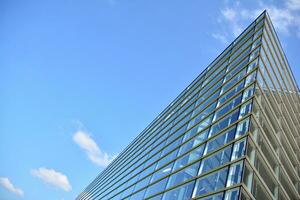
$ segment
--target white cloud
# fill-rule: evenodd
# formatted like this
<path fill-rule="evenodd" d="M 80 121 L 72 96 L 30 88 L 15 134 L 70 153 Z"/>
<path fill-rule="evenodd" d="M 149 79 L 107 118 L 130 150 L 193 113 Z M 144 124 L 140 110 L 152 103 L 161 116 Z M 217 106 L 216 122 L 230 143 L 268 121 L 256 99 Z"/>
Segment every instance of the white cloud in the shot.
<path fill-rule="evenodd" d="M 83 149 L 87 155 L 90 160 L 94 163 L 102 167 L 106 167 L 115 157 L 116 156 L 111 156 L 107 153 L 102 151 L 94 140 L 89 134 L 82 131 L 77 131 L 73 136 L 73 141 Z"/>
<path fill-rule="evenodd" d="M 6 189 L 15 194 L 22 197 L 23 195 L 24 197 L 24 193 L 22 189 L 21 191 L 21 189 L 14 186 L 8 178 L 4 177 L 0 177 L 0 185 L 1 185 Z"/>
<path fill-rule="evenodd" d="M 226 30 L 227 29 L 223 27 L 229 27 L 229 32 L 231 32 L 233 36 L 237 37 L 242 31 L 242 27 L 246 27 L 250 20 L 255 19 L 263 10 L 267 10 L 273 23 L 276 30 L 281 34 L 288 36 L 294 35 L 300 37 L 300 0 L 287 0 L 282 2 L 282 6 L 263 3 L 265 2 L 258 0 L 252 5 L 257 5 L 257 7 L 252 9 L 248 9 L 244 8 L 242 4 L 239 2 L 226 1 L 226 8 L 221 9 L 220 14 L 221 17 L 218 20 L 219 24 Z M 217 35 L 224 35 L 225 39 L 228 40 L 228 34 L 222 33 L 218 33 Z M 212 37 L 223 42 L 220 38 L 216 37 L 216 34 Z"/>
<path fill-rule="evenodd" d="M 225 44 L 229 43 L 228 42 L 228 41 L 225 35 L 222 35 L 217 33 L 213 33 L 212 36 L 214 38 L 220 41 Z"/>
<path fill-rule="evenodd" d="M 300 0 L 287 0 L 286 3 L 286 5 L 289 9 L 294 10 L 300 10 Z"/>
<path fill-rule="evenodd" d="M 54 170 L 55 169 L 50 169 L 41 167 L 41 168 L 31 170 L 31 174 L 34 176 L 39 178 L 46 183 L 52 185 L 61 189 L 68 192 L 72 190 L 72 188 L 68 180 L 67 176 L 61 173 Z"/>

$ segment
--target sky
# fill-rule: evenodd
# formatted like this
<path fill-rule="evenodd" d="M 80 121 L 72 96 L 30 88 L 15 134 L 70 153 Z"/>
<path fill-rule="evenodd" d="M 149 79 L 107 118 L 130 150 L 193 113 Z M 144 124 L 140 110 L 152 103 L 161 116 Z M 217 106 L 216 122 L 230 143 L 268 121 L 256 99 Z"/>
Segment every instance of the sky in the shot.
<path fill-rule="evenodd" d="M 0 200 L 63 200 L 74 199 L 111 161 L 115 157 L 218 55 L 252 22 L 263 9 L 268 10 L 297 81 L 300 82 L 300 0 L 258 0 L 241 1 L 221 0 L 208 1 L 192 0 L 146 0 L 142 1 L 130 0 L 0 0 L 0 161 Z"/>

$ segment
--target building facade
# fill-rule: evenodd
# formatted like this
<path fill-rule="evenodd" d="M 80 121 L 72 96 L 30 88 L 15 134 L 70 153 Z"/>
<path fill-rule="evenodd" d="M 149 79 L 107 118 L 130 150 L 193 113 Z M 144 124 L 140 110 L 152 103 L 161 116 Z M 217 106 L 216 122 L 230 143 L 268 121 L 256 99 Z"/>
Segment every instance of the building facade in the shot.
<path fill-rule="evenodd" d="M 81 200 L 95 199 L 132 200 L 150 199 L 155 200 L 178 200 L 195 199 L 216 200 L 255 199 L 259 200 L 276 199 L 282 200 L 293 199 L 300 199 L 300 154 L 299 149 L 300 139 L 300 103 L 299 90 L 269 17 L 264 11 L 256 20 L 215 59 L 172 103 L 102 172 L 76 199 Z"/>

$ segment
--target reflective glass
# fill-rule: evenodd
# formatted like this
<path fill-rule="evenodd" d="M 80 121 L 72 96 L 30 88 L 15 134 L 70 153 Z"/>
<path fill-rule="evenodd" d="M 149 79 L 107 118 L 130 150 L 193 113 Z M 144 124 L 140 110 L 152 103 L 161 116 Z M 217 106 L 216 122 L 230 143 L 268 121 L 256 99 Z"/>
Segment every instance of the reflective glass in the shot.
<path fill-rule="evenodd" d="M 237 109 L 223 119 L 212 126 L 210 130 L 209 137 L 210 137 L 218 133 L 222 130 L 227 127 L 231 124 L 235 122 L 238 118 L 239 113 L 239 109 Z"/>
<path fill-rule="evenodd" d="M 233 149 L 232 157 L 231 159 L 232 161 L 244 155 L 246 146 L 246 140 L 245 138 L 239 141 L 235 142 Z"/>
<path fill-rule="evenodd" d="M 232 145 L 230 145 L 230 146 L 214 154 L 209 156 L 210 157 L 205 158 L 201 161 L 201 165 L 200 167 L 199 174 L 201 174 L 216 168 L 230 161 L 231 154 L 232 150 Z"/>
<path fill-rule="evenodd" d="M 219 148 L 227 143 L 231 141 L 235 138 L 235 130 L 236 132 L 235 125 L 234 127 L 228 130 L 224 133 L 211 140 L 207 142 L 205 150 L 204 155 Z"/>
<path fill-rule="evenodd" d="M 171 163 L 161 169 L 155 172 L 152 176 L 150 183 L 152 183 L 166 175 L 170 173 L 173 166 L 173 163 Z"/>
<path fill-rule="evenodd" d="M 236 188 L 226 191 L 224 200 L 239 200 L 239 190 L 240 192 L 239 188 Z"/>
<path fill-rule="evenodd" d="M 240 103 L 242 98 L 242 94 L 239 94 L 239 95 L 226 104 L 221 107 L 216 111 L 214 116 L 213 121 L 215 121 L 226 113 L 230 111 Z"/>
<path fill-rule="evenodd" d="M 241 82 L 236 86 L 221 97 L 219 98 L 217 106 L 218 107 L 230 98 L 236 94 L 243 88 L 244 88 L 244 83 L 243 81 Z"/>
<path fill-rule="evenodd" d="M 191 182 L 179 187 L 180 188 L 176 188 L 167 192 L 163 195 L 163 200 L 187 200 L 191 199 L 192 194 L 195 182 L 196 181 L 193 181 Z"/>
<path fill-rule="evenodd" d="M 181 155 L 185 153 L 197 145 L 204 141 L 207 137 L 207 135 L 208 131 L 205 131 L 201 133 L 186 143 L 180 147 L 179 154 L 177 155 Z"/>
<path fill-rule="evenodd" d="M 236 184 L 240 183 L 241 181 L 242 172 L 243 168 L 243 161 L 241 161 L 239 162 L 234 164 L 230 166 L 230 170 L 229 171 L 227 183 L 226 187 L 229 187 Z"/>
<path fill-rule="evenodd" d="M 251 111 L 252 107 L 252 101 L 251 101 L 247 102 L 247 103 L 242 105 L 240 111 L 239 119 L 240 119 L 246 115 Z"/>
<path fill-rule="evenodd" d="M 200 179 L 197 180 L 195 190 L 196 188 L 194 196 L 198 196 L 221 189 L 225 187 L 228 170 L 228 167 L 227 167 L 213 173 L 200 178 Z"/>
<path fill-rule="evenodd" d="M 133 195 L 128 199 L 132 200 L 139 200 L 143 199 L 145 191 L 145 189 Z"/>
<path fill-rule="evenodd" d="M 167 188 L 169 188 L 177 185 L 192 178 L 197 175 L 197 173 L 199 166 L 199 162 L 198 162 L 194 164 L 185 168 L 174 174 L 169 177 L 169 182 L 168 180 Z"/>
<path fill-rule="evenodd" d="M 249 127 L 249 117 L 245 119 L 238 123 L 236 134 L 236 137 L 234 138 L 237 138 L 242 135 L 246 133 L 248 131 Z"/>
<path fill-rule="evenodd" d="M 204 145 L 202 145 L 198 147 L 194 150 L 188 154 L 182 157 L 177 160 L 176 161 L 174 165 L 173 171 L 174 171 L 181 168 L 194 161 L 202 157 L 203 152 L 204 148 Z"/>
<path fill-rule="evenodd" d="M 223 200 L 223 194 L 224 196 L 223 192 L 215 194 L 205 197 L 199 199 L 203 200 Z"/>
<path fill-rule="evenodd" d="M 164 190 L 167 182 L 168 178 L 166 178 L 148 187 L 145 194 L 144 198 L 150 197 L 151 196 L 159 192 Z"/>

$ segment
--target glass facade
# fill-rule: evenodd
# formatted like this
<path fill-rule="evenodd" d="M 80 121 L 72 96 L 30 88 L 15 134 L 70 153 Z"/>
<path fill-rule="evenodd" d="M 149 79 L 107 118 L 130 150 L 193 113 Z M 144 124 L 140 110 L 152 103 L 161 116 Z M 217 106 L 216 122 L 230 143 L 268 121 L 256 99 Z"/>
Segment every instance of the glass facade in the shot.
<path fill-rule="evenodd" d="M 300 102 L 299 89 L 283 52 L 267 12 L 264 12 L 236 39 L 149 125 L 76 199 L 81 200 L 97 199 L 128 200 L 139 200 L 143 199 L 172 200 L 199 199 L 214 200 L 223 199 L 228 200 L 245 199 L 300 199 L 300 153 L 299 149 L 300 141 Z"/>

